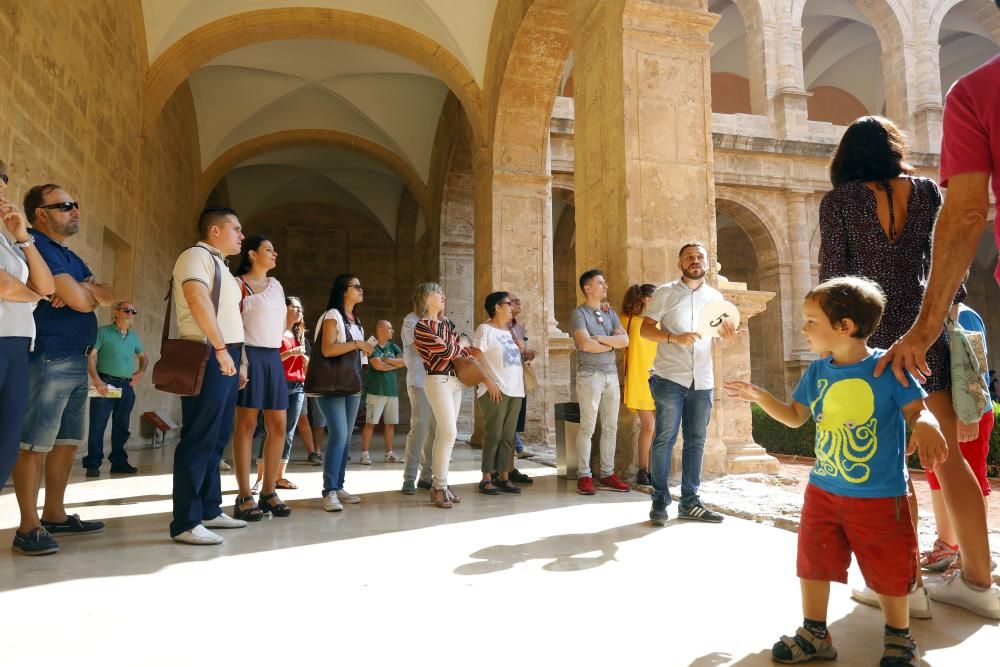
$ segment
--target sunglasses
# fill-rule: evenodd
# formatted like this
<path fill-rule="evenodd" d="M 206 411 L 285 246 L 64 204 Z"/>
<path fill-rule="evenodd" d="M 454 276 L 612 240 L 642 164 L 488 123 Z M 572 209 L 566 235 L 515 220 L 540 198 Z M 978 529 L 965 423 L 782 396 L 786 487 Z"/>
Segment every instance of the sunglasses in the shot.
<path fill-rule="evenodd" d="M 41 206 L 38 208 L 47 209 L 54 209 L 63 212 L 68 212 L 74 209 L 80 210 L 79 202 L 74 201 L 72 202 L 61 202 L 59 203 Z"/>
<path fill-rule="evenodd" d="M 125 313 L 133 315 L 139 314 L 137 310 L 133 308 L 121 308 L 120 310 Z"/>
<path fill-rule="evenodd" d="M 0 181 L 1 179 L 4 185 L 5 185 L 9 183 L 9 176 L 6 174 L 0 174 Z"/>

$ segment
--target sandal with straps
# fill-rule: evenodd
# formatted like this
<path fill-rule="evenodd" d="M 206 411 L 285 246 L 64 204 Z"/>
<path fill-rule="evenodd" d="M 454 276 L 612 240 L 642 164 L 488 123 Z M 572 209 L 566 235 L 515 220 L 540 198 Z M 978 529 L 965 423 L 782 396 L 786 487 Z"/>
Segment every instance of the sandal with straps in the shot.
<path fill-rule="evenodd" d="M 905 637 L 886 633 L 884 637 L 884 651 L 880 663 L 880 667 L 917 667 L 920 663 L 920 655 L 916 644 L 912 637 Z"/>
<path fill-rule="evenodd" d="M 461 503 L 462 499 L 461 497 L 453 493 L 450 487 L 445 487 L 445 490 L 447 498 L 450 502 L 456 504 Z"/>
<path fill-rule="evenodd" d="M 285 478 L 277 478 L 275 486 L 277 488 L 289 490 L 298 489 L 298 487 L 296 484 Z"/>
<path fill-rule="evenodd" d="M 282 502 L 278 498 L 276 493 L 270 493 L 261 495 L 260 502 L 261 509 L 265 514 L 269 513 L 276 517 L 288 517 L 291 513 L 292 509 Z M 273 498 L 276 502 L 272 503 Z"/>
<path fill-rule="evenodd" d="M 244 497 L 237 497 L 234 506 L 234 518 L 250 522 L 254 522 L 262 520 L 264 513 L 257 505 L 252 495 Z M 248 502 L 252 504 L 246 508 L 241 508 L 241 505 Z"/>
<path fill-rule="evenodd" d="M 821 639 L 815 636 L 811 631 L 804 627 L 799 627 L 793 637 L 784 636 L 772 646 L 772 660 L 780 663 L 791 664 L 806 662 L 814 660 L 832 660 L 837 658 L 837 652 L 832 643 L 832 639 L 830 634 Z"/>
<path fill-rule="evenodd" d="M 431 488 L 430 493 L 431 501 L 437 508 L 448 509 L 452 508 L 452 502 L 450 501 L 447 489 L 439 489 Z"/>

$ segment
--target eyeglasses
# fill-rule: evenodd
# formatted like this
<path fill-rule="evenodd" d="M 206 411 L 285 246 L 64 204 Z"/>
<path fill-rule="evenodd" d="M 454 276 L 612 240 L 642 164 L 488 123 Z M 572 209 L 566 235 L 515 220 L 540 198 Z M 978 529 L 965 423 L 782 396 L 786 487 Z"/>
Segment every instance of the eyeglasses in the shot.
<path fill-rule="evenodd" d="M 509 301 L 502 301 L 497 304 L 499 306 L 511 306 L 513 302 L 508 300 Z"/>
<path fill-rule="evenodd" d="M 9 176 L 6 174 L 0 174 L 0 181 L 1 179 L 4 185 L 8 184 L 9 180 Z"/>
<path fill-rule="evenodd" d="M 133 308 L 121 308 L 120 310 L 125 313 L 133 315 L 139 314 L 137 310 Z"/>
<path fill-rule="evenodd" d="M 63 202 L 41 206 L 38 208 L 47 209 L 54 209 L 63 212 L 68 212 L 74 209 L 80 210 L 79 202 L 74 201 L 72 202 Z"/>
<path fill-rule="evenodd" d="M 353 285 L 348 285 L 348 287 L 353 288 L 359 291 L 364 291 L 364 288 L 359 284 L 351 284 Z"/>

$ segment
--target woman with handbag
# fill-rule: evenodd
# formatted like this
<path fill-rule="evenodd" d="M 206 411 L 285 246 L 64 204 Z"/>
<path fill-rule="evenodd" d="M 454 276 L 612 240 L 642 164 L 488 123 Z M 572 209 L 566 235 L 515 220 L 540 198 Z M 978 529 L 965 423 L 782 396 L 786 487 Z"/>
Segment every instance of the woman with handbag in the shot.
<path fill-rule="evenodd" d="M 831 161 L 830 172 L 833 189 L 824 196 L 820 208 L 820 281 L 842 276 L 861 276 L 877 282 L 887 295 L 883 318 L 870 338 L 870 347 L 887 349 L 910 328 L 918 315 L 929 271 L 934 224 L 943 199 L 937 185 L 929 179 L 910 176 L 914 169 L 906 162 L 906 137 L 889 119 L 869 115 L 855 121 L 846 131 Z M 932 373 L 923 385 L 928 394 L 926 404 L 937 419 L 948 442 L 949 456 L 936 471 L 965 561 L 975 567 L 976 580 L 991 583 L 986 519 L 980 488 L 959 449 L 957 420 L 952 400 L 949 342 L 944 328 L 926 355 Z M 982 595 L 963 581 L 953 581 L 930 591 L 930 595 L 964 607 L 963 600 L 974 606 Z M 910 596 L 910 616 L 930 616 L 929 592 L 920 585 L 918 573 L 918 587 Z M 868 589 L 853 592 L 852 597 L 861 602 L 877 606 L 878 598 Z M 911 481 L 909 501 L 912 521 L 917 522 L 917 506 Z M 954 299 L 957 303 L 965 299 L 964 285 Z"/>
<path fill-rule="evenodd" d="M 482 352 L 483 367 L 493 381 L 492 386 L 480 384 L 477 390 L 477 400 L 485 418 L 485 436 L 482 449 L 482 480 L 479 484 L 479 492 L 488 495 L 496 495 L 500 493 L 520 493 L 521 489 L 512 483 L 509 476 L 514 448 L 514 435 L 525 392 L 521 349 L 515 341 L 508 325 L 512 318 L 512 305 L 509 292 L 493 292 L 486 297 L 484 307 L 490 318 L 476 329 L 472 341 L 474 346 Z"/>
<path fill-rule="evenodd" d="M 277 280 L 267 275 L 276 265 L 277 254 L 270 240 L 260 235 L 248 238 L 243 244 L 236 275 L 239 279 L 242 297 L 240 304 L 245 336 L 244 354 L 241 364 L 241 381 L 246 380 L 238 395 L 233 443 L 233 460 L 239 492 L 234 509 L 235 518 L 257 522 L 267 513 L 280 517 L 288 517 L 292 510 L 277 497 L 276 485 L 287 420 L 289 395 L 280 353 L 287 309 L 283 288 Z M 254 501 L 249 482 L 251 447 L 259 411 L 263 411 L 265 427 L 263 484 L 259 507 Z"/>
<path fill-rule="evenodd" d="M 625 374 L 623 401 L 626 407 L 638 414 L 640 425 L 638 440 L 638 462 L 639 468 L 635 482 L 643 487 L 652 485 L 649 469 L 651 445 L 655 429 L 655 406 L 651 392 L 649 381 L 657 346 L 655 342 L 641 337 L 640 331 L 645 311 L 652 299 L 656 286 L 648 284 L 635 284 L 629 287 L 623 300 L 622 314 L 625 318 L 625 327 L 629 337 L 629 344 L 625 354 Z"/>
<path fill-rule="evenodd" d="M 427 375 L 424 388 L 436 425 L 433 453 L 431 500 L 439 508 L 450 509 L 454 503 L 461 502 L 461 498 L 453 493 L 448 486 L 448 472 L 451 454 L 457 434 L 457 420 L 461 405 L 463 382 L 458 379 L 455 361 L 472 358 L 472 353 L 455 332 L 453 323 L 442 317 L 445 304 L 445 296 L 439 284 L 430 282 L 418 285 L 414 298 L 414 303 L 419 320 L 414 329 L 414 346 L 421 358 Z"/>
<path fill-rule="evenodd" d="M 343 511 L 343 503 L 354 504 L 360 503 L 361 498 L 346 492 L 344 485 L 349 447 L 361 399 L 361 368 L 367 354 L 371 354 L 375 348 L 364 339 L 364 331 L 355 306 L 364 301 L 364 292 L 357 275 L 343 274 L 336 277 L 331 289 L 327 309 L 317 324 L 315 347 L 306 382 L 306 392 L 320 394 L 317 403 L 326 420 L 329 431 L 323 462 L 323 510 L 328 511 Z"/>

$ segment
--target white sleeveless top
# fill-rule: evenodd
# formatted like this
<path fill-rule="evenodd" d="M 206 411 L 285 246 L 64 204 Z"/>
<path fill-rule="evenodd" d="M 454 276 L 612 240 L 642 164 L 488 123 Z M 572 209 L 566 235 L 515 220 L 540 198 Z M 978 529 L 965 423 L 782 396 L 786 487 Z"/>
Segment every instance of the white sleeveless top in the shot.
<path fill-rule="evenodd" d="M 284 331 L 287 310 L 283 288 L 275 278 L 269 278 L 266 290 L 255 294 L 247 283 L 247 295 L 242 300 L 242 312 L 245 340 L 247 346 L 279 349 Z M 241 294 L 243 284 L 240 280 Z"/>

